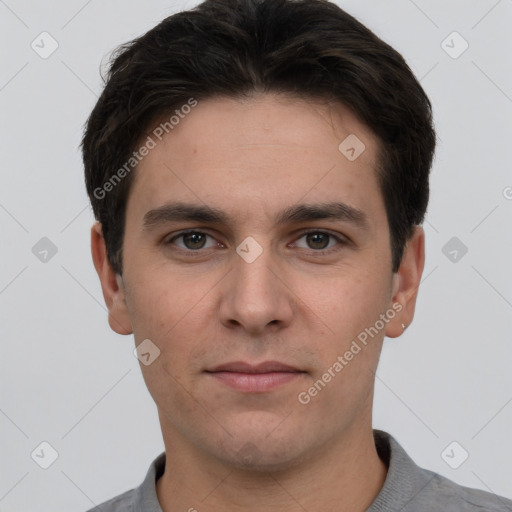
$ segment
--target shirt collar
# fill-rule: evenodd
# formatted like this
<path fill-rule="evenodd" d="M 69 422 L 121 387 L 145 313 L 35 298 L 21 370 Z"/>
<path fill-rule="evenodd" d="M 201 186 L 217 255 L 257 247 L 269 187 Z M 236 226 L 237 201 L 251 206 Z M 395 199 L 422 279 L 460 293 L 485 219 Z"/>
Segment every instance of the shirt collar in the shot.
<path fill-rule="evenodd" d="M 417 466 L 397 441 L 390 435 L 384 431 L 374 430 L 374 438 L 378 454 L 382 461 L 388 466 L 388 470 L 384 485 L 375 499 L 367 510 L 367 512 L 378 512 L 384 510 L 391 510 L 391 506 L 397 510 L 402 510 L 436 475 Z"/>
<path fill-rule="evenodd" d="M 378 454 L 381 459 L 388 467 L 386 479 L 383 487 L 367 512 L 376 512 L 387 510 L 390 503 L 399 509 L 403 507 L 426 486 L 435 475 L 418 467 L 394 438 L 384 431 L 374 430 L 374 438 Z M 151 464 L 143 482 L 135 491 L 134 500 L 134 512 L 163 512 L 159 503 L 156 490 L 156 481 L 163 475 L 165 468 L 166 455 L 163 451 Z"/>

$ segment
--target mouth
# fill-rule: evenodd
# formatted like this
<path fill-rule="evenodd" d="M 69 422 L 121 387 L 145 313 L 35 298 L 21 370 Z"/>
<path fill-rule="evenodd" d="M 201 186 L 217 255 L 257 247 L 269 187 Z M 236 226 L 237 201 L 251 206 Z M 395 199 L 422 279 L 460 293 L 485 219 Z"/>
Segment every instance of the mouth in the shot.
<path fill-rule="evenodd" d="M 242 392 L 251 393 L 261 393 L 269 391 L 299 378 L 307 372 L 285 364 L 274 361 L 268 361 L 255 365 L 239 361 L 220 365 L 210 370 L 206 370 L 207 374 L 213 377 L 216 381 Z"/>

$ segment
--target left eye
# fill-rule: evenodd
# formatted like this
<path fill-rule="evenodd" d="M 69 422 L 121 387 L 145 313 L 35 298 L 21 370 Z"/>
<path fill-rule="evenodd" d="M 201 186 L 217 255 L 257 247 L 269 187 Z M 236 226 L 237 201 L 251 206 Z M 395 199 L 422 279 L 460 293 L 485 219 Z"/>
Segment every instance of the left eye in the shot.
<path fill-rule="evenodd" d="M 340 239 L 329 233 L 317 231 L 314 231 L 303 234 L 298 240 L 305 239 L 307 245 L 306 247 L 302 246 L 302 248 L 317 250 L 321 250 L 326 249 L 332 247 L 331 242 L 341 243 Z M 296 241 L 294 245 L 300 246 Z"/>

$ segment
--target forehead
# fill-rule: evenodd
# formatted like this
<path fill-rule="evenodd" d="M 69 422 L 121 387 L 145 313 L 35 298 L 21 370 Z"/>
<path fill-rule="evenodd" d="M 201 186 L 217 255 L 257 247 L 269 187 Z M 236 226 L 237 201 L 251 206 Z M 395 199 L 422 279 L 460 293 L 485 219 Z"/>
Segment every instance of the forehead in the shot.
<path fill-rule="evenodd" d="M 157 137 L 154 130 L 147 133 L 156 143 L 136 168 L 128 209 L 135 209 L 138 218 L 148 210 L 175 199 L 187 202 L 194 202 L 234 212 L 240 221 L 249 218 L 259 211 L 268 213 L 299 202 L 340 201 L 366 211 L 370 217 L 383 213 L 383 205 L 376 174 L 378 139 L 345 105 L 293 99 L 279 95 L 261 95 L 250 99 L 214 98 L 199 102 L 188 114 L 182 114 L 173 128 Z"/>

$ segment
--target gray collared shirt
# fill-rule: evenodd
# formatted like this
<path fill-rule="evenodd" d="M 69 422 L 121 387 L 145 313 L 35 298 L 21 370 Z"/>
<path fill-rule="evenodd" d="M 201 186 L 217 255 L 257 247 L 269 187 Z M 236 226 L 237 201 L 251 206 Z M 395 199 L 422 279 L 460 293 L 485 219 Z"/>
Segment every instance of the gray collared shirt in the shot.
<path fill-rule="evenodd" d="M 383 487 L 367 512 L 512 512 L 512 501 L 484 491 L 463 487 L 440 475 L 418 467 L 393 437 L 382 431 L 374 430 L 374 436 L 379 456 L 388 466 L 388 473 Z M 164 472 L 166 458 L 164 451 L 151 464 L 144 480 L 141 485 L 95 507 L 87 512 L 163 512 L 158 501 L 156 490 L 156 481 Z"/>

